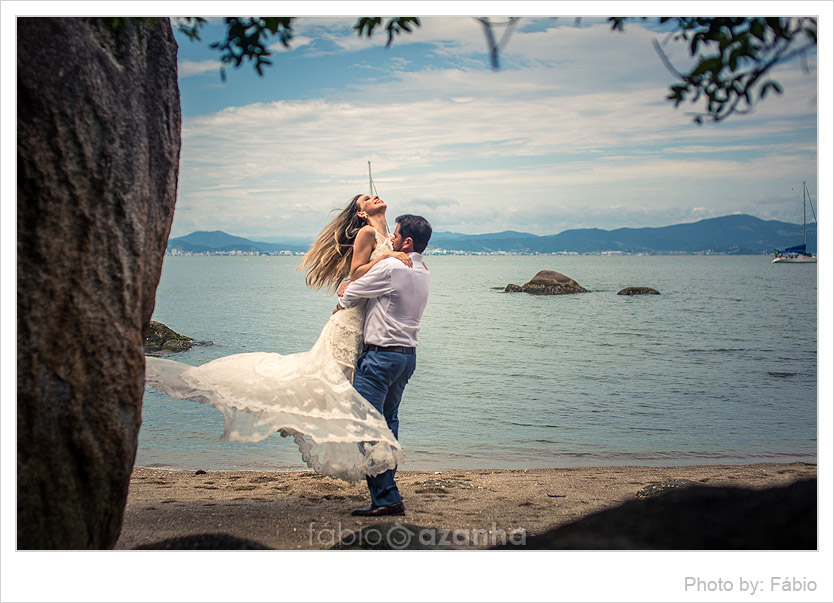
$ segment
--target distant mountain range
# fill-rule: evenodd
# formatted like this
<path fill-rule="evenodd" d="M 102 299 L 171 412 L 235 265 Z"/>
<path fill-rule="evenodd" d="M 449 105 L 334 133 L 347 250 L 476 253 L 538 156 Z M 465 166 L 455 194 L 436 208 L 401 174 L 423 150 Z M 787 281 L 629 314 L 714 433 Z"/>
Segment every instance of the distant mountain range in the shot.
<path fill-rule="evenodd" d="M 169 239 L 167 249 L 167 253 L 216 254 L 227 254 L 235 252 L 245 252 L 275 254 L 283 252 L 306 252 L 309 248 L 309 244 L 293 244 L 278 242 L 260 242 L 232 235 L 219 231 L 195 231 L 185 236 Z"/>
<path fill-rule="evenodd" d="M 510 231 L 499 233 L 469 236 L 452 233 L 434 233 L 430 244 L 435 247 L 465 251 L 492 251 L 553 253 L 563 251 L 583 253 L 618 251 L 625 253 L 702 253 L 749 254 L 772 253 L 774 249 L 802 243 L 803 239 L 802 226 L 773 220 L 766 221 L 746 214 L 736 214 L 715 218 L 705 219 L 697 222 L 650 228 L 622 228 L 613 230 L 591 229 L 571 229 L 555 235 L 541 236 Z M 807 228 L 808 250 L 816 252 L 817 224 L 809 224 Z"/>
<path fill-rule="evenodd" d="M 475 235 L 446 232 L 434 232 L 428 249 L 450 252 L 481 253 L 507 252 L 512 253 L 552 253 L 561 252 L 592 253 L 607 252 L 668 254 L 673 253 L 764 254 L 780 248 L 803 243 L 802 225 L 761 219 L 742 213 L 694 222 L 654 228 L 622 228 L 613 230 L 591 229 L 571 229 L 555 235 L 543 236 L 513 231 Z M 300 244 L 299 239 L 292 239 L 293 244 L 278 242 L 258 242 L 219 231 L 198 231 L 185 236 L 168 240 L 168 251 L 179 253 L 232 253 L 236 252 L 281 253 L 307 252 L 310 243 Z M 808 251 L 817 252 L 817 224 L 807 225 Z"/>

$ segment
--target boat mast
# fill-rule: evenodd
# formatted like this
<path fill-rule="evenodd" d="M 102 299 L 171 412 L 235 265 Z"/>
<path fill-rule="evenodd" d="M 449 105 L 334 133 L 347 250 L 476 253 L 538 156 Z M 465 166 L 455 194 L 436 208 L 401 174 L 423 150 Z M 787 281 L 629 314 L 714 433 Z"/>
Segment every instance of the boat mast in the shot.
<path fill-rule="evenodd" d="M 372 195 L 378 195 L 378 192 L 373 181 L 371 170 L 371 161 L 368 161 L 369 179 L 369 194 Z"/>
<path fill-rule="evenodd" d="M 803 235 L 804 243 L 806 246 L 806 253 L 807 251 L 807 245 L 806 224 L 806 219 L 805 196 L 806 184 L 803 180 Z"/>

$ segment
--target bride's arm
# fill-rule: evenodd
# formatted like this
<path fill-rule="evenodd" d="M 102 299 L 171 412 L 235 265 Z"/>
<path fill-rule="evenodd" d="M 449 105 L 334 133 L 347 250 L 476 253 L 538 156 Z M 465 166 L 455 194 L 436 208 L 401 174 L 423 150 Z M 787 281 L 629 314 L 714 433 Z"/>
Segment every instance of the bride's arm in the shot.
<path fill-rule="evenodd" d="M 389 251 L 371 262 L 370 257 L 373 251 L 376 239 L 374 227 L 370 226 L 365 226 L 359 232 L 354 243 L 353 255 L 351 265 L 350 280 L 355 281 L 368 272 L 375 264 L 384 259 L 391 257 L 398 259 L 411 268 L 413 263 L 410 257 L 405 252 Z"/>
<path fill-rule="evenodd" d="M 368 225 L 360 229 L 354 242 L 349 279 L 343 282 L 336 291 L 337 296 L 341 298 L 350 282 L 357 279 L 368 271 L 376 261 L 371 262 L 370 258 L 376 241 L 375 230 L 372 226 Z"/>
<path fill-rule="evenodd" d="M 352 259 L 350 269 L 350 281 L 355 280 L 367 272 L 369 268 L 361 269 L 370 262 L 370 257 L 373 251 L 375 243 L 375 229 L 371 226 L 364 226 L 357 234 L 353 247 Z"/>
<path fill-rule="evenodd" d="M 349 280 L 342 283 L 336 293 L 338 297 L 342 297 L 346 289 L 350 282 L 355 281 L 365 274 L 375 265 L 382 260 L 391 257 L 398 259 L 408 266 L 413 266 L 413 262 L 409 255 L 403 252 L 393 251 L 386 252 L 374 260 L 370 260 L 376 241 L 375 229 L 369 225 L 362 228 L 357 235 L 354 244 L 350 276 Z M 338 305 L 334 313 L 339 309 Z"/>

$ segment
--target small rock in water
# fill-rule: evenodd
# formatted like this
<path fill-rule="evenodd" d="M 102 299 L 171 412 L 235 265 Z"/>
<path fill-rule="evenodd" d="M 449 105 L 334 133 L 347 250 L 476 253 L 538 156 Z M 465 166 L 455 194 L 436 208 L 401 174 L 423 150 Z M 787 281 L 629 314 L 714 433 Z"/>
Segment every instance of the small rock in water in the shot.
<path fill-rule="evenodd" d="M 191 348 L 194 344 L 194 340 L 190 337 L 179 334 L 160 322 L 152 320 L 145 334 L 145 351 L 156 351 L 160 350 L 175 351 L 185 351 Z"/>
<path fill-rule="evenodd" d="M 204 470 L 200 469 L 195 472 L 195 475 L 203 475 L 208 473 Z"/>
<path fill-rule="evenodd" d="M 616 294 L 621 295 L 643 295 L 647 294 L 656 295 L 660 295 L 659 291 L 649 287 L 637 287 L 629 286 L 621 290 Z"/>

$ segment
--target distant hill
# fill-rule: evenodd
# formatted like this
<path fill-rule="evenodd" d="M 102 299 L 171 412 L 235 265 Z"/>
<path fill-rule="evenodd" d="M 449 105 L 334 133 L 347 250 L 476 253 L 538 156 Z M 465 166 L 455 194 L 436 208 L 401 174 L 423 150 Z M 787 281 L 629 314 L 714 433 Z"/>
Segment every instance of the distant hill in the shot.
<path fill-rule="evenodd" d="M 774 249 L 803 243 L 802 225 L 771 220 L 767 221 L 746 214 L 736 214 L 715 218 L 705 219 L 697 222 L 650 228 L 622 228 L 613 230 L 591 229 L 571 229 L 555 235 L 541 236 L 517 231 L 472 235 L 442 231 L 433 233 L 428 249 L 468 252 L 551 253 L 562 251 L 584 253 L 615 251 L 626 253 L 692 253 L 753 254 L 772 253 Z M 183 253 L 226 253 L 238 251 L 259 253 L 306 252 L 310 244 L 292 244 L 281 242 L 259 242 L 218 231 L 197 231 L 188 235 L 168 240 L 168 251 L 177 250 Z M 808 251 L 817 252 L 817 224 L 807 226 Z"/>
<path fill-rule="evenodd" d="M 613 230 L 591 229 L 571 229 L 555 235 L 543 236 L 512 232 L 477 235 L 461 235 L 446 232 L 434 233 L 429 247 L 468 252 L 507 252 L 550 253 L 563 251 L 585 253 L 616 251 L 627 253 L 700 253 L 751 254 L 772 253 L 775 248 L 782 248 L 803 242 L 802 226 L 773 220 L 767 221 L 746 214 L 737 214 L 716 218 L 705 219 L 698 222 L 651 228 L 622 228 Z M 808 250 L 816 252 L 817 227 L 815 223 L 807 226 Z"/>
<path fill-rule="evenodd" d="M 227 253 L 237 251 L 260 253 L 276 253 L 284 251 L 295 252 L 305 252 L 309 249 L 309 245 L 296 245 L 281 243 L 258 242 L 245 238 L 231 235 L 220 230 L 216 231 L 196 231 L 185 236 L 169 239 L 166 251 L 170 253 L 174 250 L 193 253 Z"/>
<path fill-rule="evenodd" d="M 436 232 L 432 234 L 429 247 L 435 249 L 439 248 L 466 251 L 494 251 L 517 252 L 530 252 L 545 238 L 533 234 L 514 231 L 503 231 L 505 232 L 476 235 L 465 235 L 449 232 Z"/>

